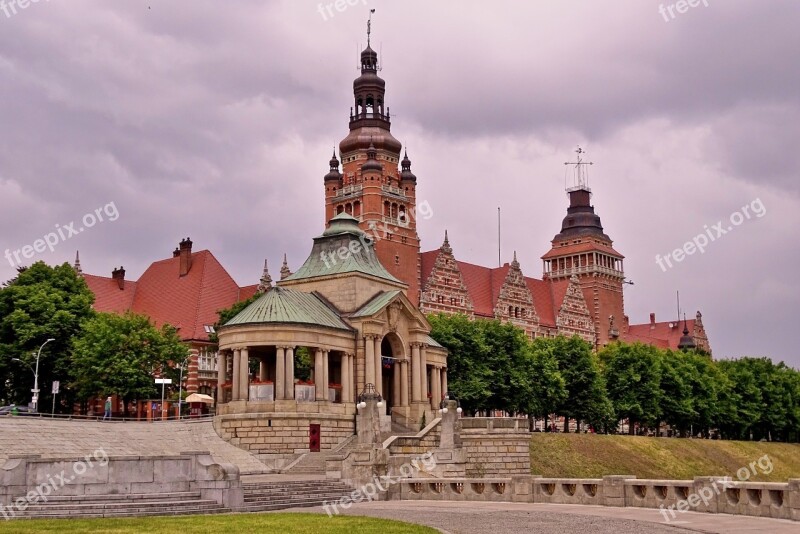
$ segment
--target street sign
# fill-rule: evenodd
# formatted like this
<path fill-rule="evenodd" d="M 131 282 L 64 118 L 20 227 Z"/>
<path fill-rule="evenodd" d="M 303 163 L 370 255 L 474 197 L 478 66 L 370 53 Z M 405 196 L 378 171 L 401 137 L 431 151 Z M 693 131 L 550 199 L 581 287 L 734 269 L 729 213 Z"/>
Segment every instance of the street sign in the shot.
<path fill-rule="evenodd" d="M 60 389 L 60 381 L 53 381 L 52 386 L 52 394 L 55 395 L 59 393 Z"/>
<path fill-rule="evenodd" d="M 172 380 L 171 379 L 167 379 L 157 378 L 159 379 L 155 379 L 155 384 L 159 385 L 163 385 L 165 384 L 167 385 L 172 384 Z"/>

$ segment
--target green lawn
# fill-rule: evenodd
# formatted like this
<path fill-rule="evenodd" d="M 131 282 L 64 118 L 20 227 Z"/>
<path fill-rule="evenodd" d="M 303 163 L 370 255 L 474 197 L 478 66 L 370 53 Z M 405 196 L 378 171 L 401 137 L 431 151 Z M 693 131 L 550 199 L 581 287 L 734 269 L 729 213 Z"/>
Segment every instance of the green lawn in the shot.
<path fill-rule="evenodd" d="M 776 443 L 640 437 L 612 435 L 534 433 L 531 440 L 531 473 L 548 477 L 597 478 L 611 474 L 634 475 L 640 478 L 673 479 L 691 479 L 696 476 L 730 476 L 736 478 L 736 471 L 767 454 L 774 468 L 771 474 L 765 476 L 757 466 L 758 476 L 750 479 L 756 481 L 786 482 L 789 478 L 800 478 L 800 445 Z"/>
<path fill-rule="evenodd" d="M 430 528 L 393 521 L 347 516 L 331 516 L 316 514 L 239 514 L 162 518 L 62 520 L 24 520 L 0 521 L 0 533 L 28 534 L 53 533 L 61 534 L 70 533 L 124 534 L 132 533 L 173 534 L 180 532 L 195 534 L 258 532 L 271 532 L 283 534 L 372 534 L 433 534 L 438 531 Z"/>

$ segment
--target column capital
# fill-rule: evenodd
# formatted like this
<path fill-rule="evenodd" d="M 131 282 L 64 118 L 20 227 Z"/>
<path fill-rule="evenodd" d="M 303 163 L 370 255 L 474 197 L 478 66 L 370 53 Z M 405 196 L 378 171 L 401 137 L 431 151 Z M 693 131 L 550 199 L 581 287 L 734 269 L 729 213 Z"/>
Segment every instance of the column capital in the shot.
<path fill-rule="evenodd" d="M 372 340 L 376 339 L 381 336 L 378 334 L 368 333 L 363 335 L 363 338 L 368 340 Z"/>

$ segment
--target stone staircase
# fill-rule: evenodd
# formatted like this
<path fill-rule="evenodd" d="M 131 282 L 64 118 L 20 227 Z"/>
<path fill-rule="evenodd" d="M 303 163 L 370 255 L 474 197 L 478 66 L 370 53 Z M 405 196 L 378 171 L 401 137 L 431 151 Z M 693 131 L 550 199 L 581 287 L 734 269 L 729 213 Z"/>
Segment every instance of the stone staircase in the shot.
<path fill-rule="evenodd" d="M 190 420 L 166 422 L 119 422 L 107 423 L 92 421 L 66 420 L 26 417 L 0 417 L 0 467 L 9 456 L 23 454 L 38 454 L 45 458 L 81 458 L 101 448 L 109 456 L 138 456 L 179 455 L 182 451 L 197 450 L 207 450 L 217 462 L 236 465 L 242 475 L 253 474 L 265 474 L 273 472 L 253 455 L 225 441 L 217 435 L 210 420 L 194 421 Z"/>
<path fill-rule="evenodd" d="M 46 503 L 29 505 L 24 511 L 6 509 L 5 514 L 21 519 L 91 518 L 190 515 L 212 514 L 229 512 L 231 511 L 213 500 L 203 500 L 199 492 L 175 492 L 170 493 L 82 496 L 50 496 Z"/>
<path fill-rule="evenodd" d="M 283 472 L 292 475 L 314 475 L 325 476 L 325 462 L 329 457 L 345 455 L 356 445 L 356 436 L 352 436 L 330 451 L 314 453 L 306 453 L 295 462 L 287 467 Z"/>
<path fill-rule="evenodd" d="M 353 488 L 339 481 L 323 480 L 300 480 L 269 483 L 243 483 L 245 512 L 257 512 L 279 510 L 298 507 L 314 507 L 337 501 L 353 492 Z"/>

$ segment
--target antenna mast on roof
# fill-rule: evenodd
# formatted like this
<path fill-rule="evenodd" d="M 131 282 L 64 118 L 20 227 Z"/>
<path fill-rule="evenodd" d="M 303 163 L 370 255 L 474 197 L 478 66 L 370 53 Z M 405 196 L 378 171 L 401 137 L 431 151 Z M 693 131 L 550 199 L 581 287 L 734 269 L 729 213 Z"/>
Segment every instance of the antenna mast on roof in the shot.
<path fill-rule="evenodd" d="M 582 156 L 586 153 L 579 145 L 576 151 L 577 157 L 577 161 L 573 162 L 565 162 L 564 166 L 574 166 L 574 176 L 573 174 L 574 184 L 572 187 L 566 187 L 566 191 L 569 192 L 580 190 L 585 190 L 591 192 L 590 188 L 588 186 L 588 170 L 584 167 L 593 165 L 593 162 L 584 162 Z M 565 175 L 565 187 L 566 185 L 566 173 Z"/>

